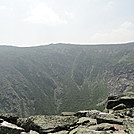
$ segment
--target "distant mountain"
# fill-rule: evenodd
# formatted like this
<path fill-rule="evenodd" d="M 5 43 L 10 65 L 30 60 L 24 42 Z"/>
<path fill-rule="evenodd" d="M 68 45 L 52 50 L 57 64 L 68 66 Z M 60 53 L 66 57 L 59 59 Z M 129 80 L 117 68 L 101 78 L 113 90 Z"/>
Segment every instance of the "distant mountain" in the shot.
<path fill-rule="evenodd" d="M 56 114 L 62 111 L 76 111 L 84 109 L 93 109 L 97 108 L 101 110 L 102 106 L 97 106 L 110 94 L 118 94 L 122 92 L 129 91 L 134 91 L 134 43 L 128 43 L 126 44 L 104 45 L 82 45 L 60 44 L 53 44 L 46 46 L 23 48 L 7 46 L 1 46 L 0 49 L 0 112 L 3 113 L 16 113 L 22 116 L 26 116 L 38 114 Z"/>

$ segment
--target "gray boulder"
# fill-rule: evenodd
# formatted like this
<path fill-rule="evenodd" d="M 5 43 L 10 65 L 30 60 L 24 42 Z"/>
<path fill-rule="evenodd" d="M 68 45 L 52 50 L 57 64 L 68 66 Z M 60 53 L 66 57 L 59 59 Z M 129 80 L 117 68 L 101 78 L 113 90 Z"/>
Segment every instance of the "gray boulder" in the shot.
<path fill-rule="evenodd" d="M 99 115 L 100 111 L 96 110 L 88 110 L 84 111 L 78 111 L 76 114 L 76 116 L 81 117 L 89 117 L 94 119 L 98 116 L 96 115 Z"/>
<path fill-rule="evenodd" d="M 126 109 L 126 105 L 124 104 L 120 104 L 112 108 L 114 110 L 119 110 Z"/>
<path fill-rule="evenodd" d="M 10 123 L 16 124 L 17 120 L 19 117 L 17 115 L 10 113 L 1 113 L 0 116 L 0 118 Z"/>
<path fill-rule="evenodd" d="M 24 132 L 24 129 L 17 126 L 13 124 L 9 123 L 5 121 L 4 120 L 1 124 L 0 122 L 0 134 L 21 134 L 19 133 Z"/>
<path fill-rule="evenodd" d="M 104 123 L 100 124 L 91 126 L 87 127 L 89 126 L 80 126 L 76 128 L 69 132 L 71 133 L 68 134 L 110 134 L 112 130 L 113 132 L 115 129 L 113 125 L 111 125 L 113 124 Z"/>
<path fill-rule="evenodd" d="M 18 120 L 18 125 L 22 127 L 27 131 L 32 130 L 34 130 L 42 134 L 45 133 L 51 133 L 58 132 L 63 130 L 67 130 L 71 127 L 75 125 L 76 125 L 77 121 L 78 123 L 78 118 L 74 116 L 49 116 L 45 115 L 43 116 L 37 115 L 39 116 L 32 116 L 26 119 L 22 119 L 24 118 Z"/>
<path fill-rule="evenodd" d="M 92 125 L 96 125 L 97 124 L 96 119 L 92 119 L 88 117 L 83 117 L 79 118 L 79 119 L 77 123 L 79 125 L 89 125 L 87 126 Z"/>
<path fill-rule="evenodd" d="M 30 132 L 22 132 L 19 134 L 40 134 L 38 132 L 30 130 Z"/>
<path fill-rule="evenodd" d="M 132 93 L 125 93 L 127 94 L 123 94 L 117 97 L 109 97 L 107 102 L 106 107 L 107 109 L 111 109 L 117 106 L 118 105 L 123 104 L 127 107 L 125 108 L 130 108 L 134 107 L 134 94 Z"/>
<path fill-rule="evenodd" d="M 73 116 L 77 113 L 73 112 L 62 112 L 61 115 L 64 116 Z"/>
<path fill-rule="evenodd" d="M 103 123 L 117 124 L 123 125 L 123 119 L 119 118 L 120 119 L 113 118 L 101 117 L 97 117 L 97 122 L 98 124 Z"/>

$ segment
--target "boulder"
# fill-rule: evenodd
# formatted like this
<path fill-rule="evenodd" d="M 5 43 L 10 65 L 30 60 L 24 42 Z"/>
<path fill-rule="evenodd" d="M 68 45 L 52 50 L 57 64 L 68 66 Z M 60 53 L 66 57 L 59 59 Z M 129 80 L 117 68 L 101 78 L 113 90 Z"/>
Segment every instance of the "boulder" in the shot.
<path fill-rule="evenodd" d="M 130 117 L 134 117 L 134 108 L 128 108 L 130 109 L 126 109 L 125 114 L 125 115 Z"/>
<path fill-rule="evenodd" d="M 62 112 L 61 115 L 64 116 L 73 116 L 77 113 L 73 112 Z"/>
<path fill-rule="evenodd" d="M 126 131 L 130 134 L 134 134 L 134 118 L 130 118 L 132 119 L 128 119 L 124 121 L 124 123 L 126 126 Z"/>
<path fill-rule="evenodd" d="M 83 117 L 79 118 L 79 119 L 77 123 L 79 125 L 87 125 L 88 123 L 88 127 L 90 125 L 96 125 L 97 124 L 96 119 L 92 119 L 88 117 Z"/>
<path fill-rule="evenodd" d="M 0 114 L 0 118 L 10 123 L 16 124 L 17 120 L 19 117 L 17 115 L 9 113 L 4 113 L 6 114 L 2 113 L 4 114 Z"/>
<path fill-rule="evenodd" d="M 132 94 L 128 96 L 121 96 L 116 99 L 114 97 L 113 101 L 111 98 L 110 100 L 108 99 L 106 106 L 107 109 L 111 109 L 117 106 L 118 105 L 123 104 L 127 107 L 125 108 L 130 108 L 134 107 L 134 96 L 132 96 Z"/>
<path fill-rule="evenodd" d="M 113 118 L 101 117 L 97 117 L 97 122 L 98 124 L 103 123 L 117 124 L 123 125 L 123 119 L 119 118 L 120 119 Z"/>
<path fill-rule="evenodd" d="M 98 116 L 96 115 L 99 115 L 100 111 L 96 110 L 88 110 L 86 111 L 78 111 L 75 115 L 79 117 L 89 117 L 94 119 Z"/>
<path fill-rule="evenodd" d="M 90 111 L 86 110 L 84 111 L 80 111 L 76 112 L 75 116 L 76 115 L 78 117 L 86 117 L 88 112 Z"/>
<path fill-rule="evenodd" d="M 19 133 L 24 132 L 24 129 L 17 126 L 11 123 L 9 123 L 5 121 L 4 120 L 1 124 L 0 122 L 0 134 L 21 134 Z"/>
<path fill-rule="evenodd" d="M 51 134 L 68 134 L 69 132 L 65 130 L 61 131 L 53 133 L 48 133 Z"/>
<path fill-rule="evenodd" d="M 5 120 L 2 119 L 0 119 L 0 123 L 1 123 Z"/>
<path fill-rule="evenodd" d="M 117 95 L 110 95 L 112 96 L 108 96 L 108 100 L 115 100 L 119 98 Z"/>
<path fill-rule="evenodd" d="M 117 129 L 115 129 L 113 124 L 106 123 L 102 123 L 100 124 L 99 124 L 92 126 L 89 127 L 90 130 L 101 131 L 105 131 L 110 130 L 115 131 Z"/>
<path fill-rule="evenodd" d="M 78 122 L 78 118 L 74 116 L 49 116 L 45 115 L 43 116 L 37 115 L 39 116 L 32 116 L 26 119 L 19 119 L 18 121 L 18 125 L 22 127 L 27 131 L 32 130 L 34 130 L 42 134 L 45 133 L 51 133 L 58 132 L 63 130 L 67 130 L 72 126 L 73 126 Z"/>
<path fill-rule="evenodd" d="M 31 130 L 29 131 L 31 132 L 22 132 L 19 134 L 40 134 L 38 132 Z"/>
<path fill-rule="evenodd" d="M 118 118 L 113 114 L 101 112 L 95 117 L 98 118 L 98 117 L 105 118 Z"/>
<path fill-rule="evenodd" d="M 126 105 L 124 104 L 120 104 L 112 108 L 114 110 L 121 110 L 126 108 Z"/>
<path fill-rule="evenodd" d="M 113 125 L 111 124 L 105 123 L 101 123 L 103 124 L 100 124 L 92 126 L 86 127 L 88 126 L 80 126 L 76 128 L 69 132 L 69 134 L 110 134 L 112 130 L 113 132 L 115 129 Z"/>

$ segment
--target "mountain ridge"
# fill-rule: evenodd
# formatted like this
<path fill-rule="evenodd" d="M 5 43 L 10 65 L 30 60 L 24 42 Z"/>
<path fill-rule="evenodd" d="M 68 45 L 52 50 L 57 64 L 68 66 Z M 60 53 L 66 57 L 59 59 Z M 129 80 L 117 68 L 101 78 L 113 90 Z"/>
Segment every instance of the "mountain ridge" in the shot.
<path fill-rule="evenodd" d="M 11 47 L 24 48 L 33 48 L 42 47 L 56 45 L 68 45 L 75 46 L 73 45 L 78 46 L 106 46 L 113 45 L 111 46 L 116 45 L 116 46 L 119 45 L 126 45 L 133 44 L 134 43 L 132 40 L 132 42 L 118 43 L 103 43 L 99 44 L 101 43 L 97 44 L 86 44 L 72 43 L 51 43 L 44 45 L 29 46 L 20 47 L 16 45 L 3 45 L 5 44 L 1 45 L 0 46 L 1 47 Z"/>
<path fill-rule="evenodd" d="M 50 45 L 44 46 L 23 48 L 15 47 L 0 47 L 0 89 L 1 93 L 0 104 L 1 107 L 0 112 L 5 112 L 16 113 L 21 116 L 25 116 L 37 114 L 56 114 L 62 111 L 77 111 L 80 109 L 91 109 L 96 108 L 96 104 L 100 103 L 102 101 L 106 98 L 108 94 L 118 94 L 125 91 L 133 90 L 134 60 L 134 43 L 121 44 L 115 45 L 95 45 L 89 46 L 65 44 L 61 43 L 57 45 Z"/>

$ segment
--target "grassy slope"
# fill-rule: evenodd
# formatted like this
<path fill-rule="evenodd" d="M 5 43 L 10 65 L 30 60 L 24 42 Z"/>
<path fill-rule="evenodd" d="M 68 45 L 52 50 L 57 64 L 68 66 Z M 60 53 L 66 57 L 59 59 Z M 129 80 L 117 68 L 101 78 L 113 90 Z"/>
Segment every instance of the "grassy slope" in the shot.
<path fill-rule="evenodd" d="M 115 76 L 124 68 L 127 70 L 132 70 L 134 63 L 134 42 L 129 44 L 114 45 L 104 46 L 106 45 L 98 46 L 83 46 L 59 44 L 39 47 L 28 48 L 6 47 L 0 47 L 0 92 L 1 90 L 0 99 L 0 105 L 1 109 L 0 112 L 10 112 L 17 113 L 23 116 L 27 116 L 31 114 L 55 114 L 62 111 L 76 111 L 82 109 L 92 109 L 96 108 L 96 104 L 103 100 L 107 96 L 109 92 L 107 81 L 107 72 L 113 73 L 111 74 Z"/>

